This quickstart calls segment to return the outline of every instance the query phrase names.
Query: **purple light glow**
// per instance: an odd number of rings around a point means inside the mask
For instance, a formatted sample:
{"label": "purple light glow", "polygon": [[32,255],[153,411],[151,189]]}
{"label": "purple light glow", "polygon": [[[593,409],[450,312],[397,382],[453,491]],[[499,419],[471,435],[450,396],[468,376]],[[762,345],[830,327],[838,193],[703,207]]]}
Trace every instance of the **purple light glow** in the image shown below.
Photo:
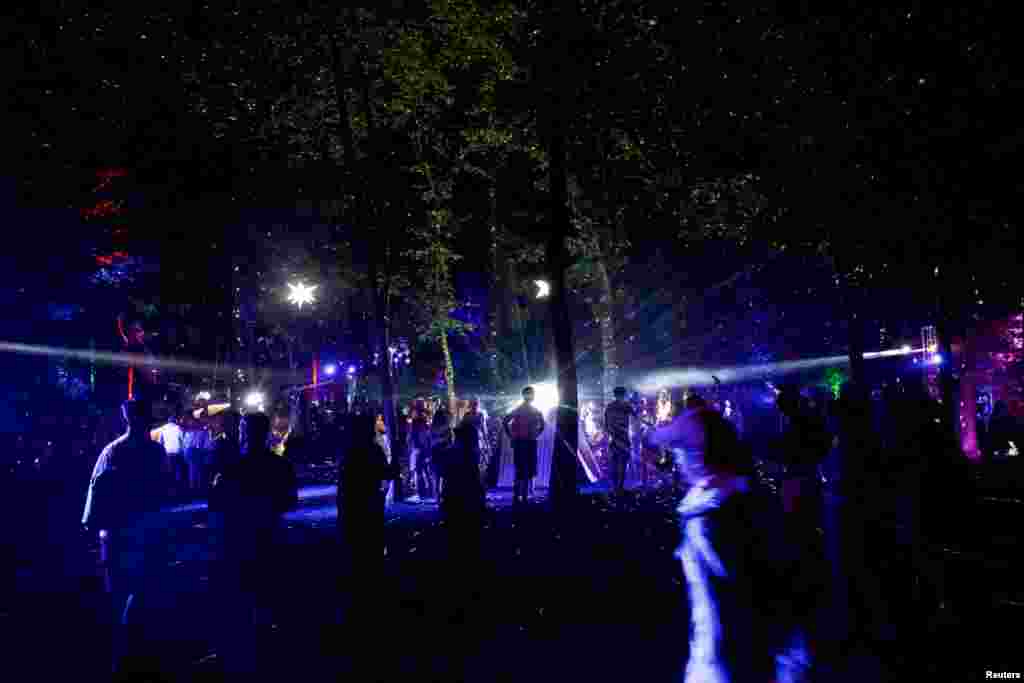
{"label": "purple light glow", "polygon": [[324,369],[325,374],[329,376],[333,376],[337,370],[337,366],[333,364],[328,364]]}

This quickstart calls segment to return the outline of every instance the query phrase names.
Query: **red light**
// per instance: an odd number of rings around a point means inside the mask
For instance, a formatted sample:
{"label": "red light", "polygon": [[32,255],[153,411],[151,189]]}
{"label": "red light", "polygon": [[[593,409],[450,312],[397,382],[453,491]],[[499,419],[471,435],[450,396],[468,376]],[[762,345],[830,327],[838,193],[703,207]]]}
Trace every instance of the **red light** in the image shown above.
{"label": "red light", "polygon": [[82,216],[87,218],[94,217],[101,217],[117,215],[123,213],[123,209],[120,205],[111,200],[102,200],[94,206],[82,209],[81,212]]}

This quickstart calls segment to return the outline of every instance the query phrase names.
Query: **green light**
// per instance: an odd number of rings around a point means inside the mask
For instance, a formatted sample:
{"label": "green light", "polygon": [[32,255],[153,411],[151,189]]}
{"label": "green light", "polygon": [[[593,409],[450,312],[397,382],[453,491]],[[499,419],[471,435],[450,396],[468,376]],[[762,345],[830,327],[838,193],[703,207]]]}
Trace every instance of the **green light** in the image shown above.
{"label": "green light", "polygon": [[848,379],[842,371],[836,368],[829,368],[825,374],[825,383],[830,389],[833,395],[833,398],[837,399],[840,397],[841,387]]}

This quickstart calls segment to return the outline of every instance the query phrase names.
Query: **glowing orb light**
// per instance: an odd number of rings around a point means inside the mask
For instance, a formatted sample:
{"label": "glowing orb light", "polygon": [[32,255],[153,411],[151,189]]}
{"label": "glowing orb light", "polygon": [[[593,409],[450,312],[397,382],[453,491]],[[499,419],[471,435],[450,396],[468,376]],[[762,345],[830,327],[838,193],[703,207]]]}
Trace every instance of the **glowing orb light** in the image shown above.
{"label": "glowing orb light", "polygon": [[550,283],[544,280],[535,280],[535,284],[538,290],[537,295],[537,299],[542,299],[547,298],[550,294],[551,290]]}
{"label": "glowing orb light", "polygon": [[202,391],[197,394],[196,400],[202,401],[204,400],[209,401],[211,398],[211,393],[207,391]]}
{"label": "glowing orb light", "polygon": [[551,410],[557,407],[560,402],[560,397],[556,385],[552,382],[544,382],[534,385],[535,396],[533,405],[543,414],[547,414]]}
{"label": "glowing orb light", "polygon": [[337,366],[333,364],[329,364],[324,367],[324,371],[326,375],[331,376],[335,374],[337,370]]}
{"label": "glowing orb light", "polygon": [[353,375],[356,373],[357,369],[355,365],[350,365],[347,371],[349,375]]}
{"label": "glowing orb light", "polygon": [[931,358],[931,364],[935,365],[939,365],[943,363],[943,359],[942,355],[938,354],[934,354]]}
{"label": "glowing orb light", "polygon": [[300,282],[296,284],[289,283],[288,286],[291,291],[288,296],[288,301],[294,304],[301,309],[304,304],[311,304],[315,301],[313,293],[317,288],[317,285],[308,286]]}
{"label": "glowing orb light", "polygon": [[258,391],[252,391],[245,396],[245,405],[250,408],[260,409],[264,403],[264,394]]}

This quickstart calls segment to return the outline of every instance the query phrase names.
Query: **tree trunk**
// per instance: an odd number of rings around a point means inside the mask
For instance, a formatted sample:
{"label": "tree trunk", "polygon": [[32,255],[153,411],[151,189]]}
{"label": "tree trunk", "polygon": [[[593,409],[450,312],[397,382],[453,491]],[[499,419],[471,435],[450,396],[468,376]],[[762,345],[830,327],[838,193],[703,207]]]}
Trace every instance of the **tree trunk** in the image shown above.
{"label": "tree trunk", "polygon": [[[379,366],[384,417],[387,435],[393,457],[399,457],[394,440],[397,433],[397,422],[394,399],[394,382],[390,350],[390,291],[392,275],[391,244],[385,240],[371,240],[368,252],[368,285],[372,300],[374,319],[372,347],[383,365]],[[375,124],[370,88],[370,76],[364,62],[362,84],[362,96],[368,131],[368,138],[371,143],[376,139]],[[369,194],[365,180],[361,190],[360,204],[370,219],[370,224],[375,224],[381,215],[369,201]],[[347,112],[347,105],[344,101],[344,92],[339,81],[337,88],[340,111]],[[382,259],[386,262],[383,289],[378,291],[378,275]],[[353,140],[350,117],[343,122],[348,131],[342,139]],[[368,177],[365,171],[362,177]]]}
{"label": "tree trunk", "polygon": [[[381,341],[381,356],[384,360],[381,376],[382,398],[385,424],[393,458],[399,458],[398,445],[394,441],[397,435],[397,418],[395,400],[394,366],[391,350],[391,340],[390,291],[393,274],[393,264],[389,240],[385,245],[385,259],[386,263],[383,287],[376,300],[375,316],[378,322],[379,334]],[[401,491],[397,490],[395,495],[401,495]],[[396,482],[396,486],[400,486],[400,482]]]}
{"label": "tree trunk", "polygon": [[454,419],[456,411],[455,376],[453,363],[449,345],[447,332],[442,330],[440,334],[440,342],[445,365],[444,369],[449,408],[449,415]]}
{"label": "tree trunk", "polygon": [[617,384],[619,367],[616,338],[615,313],[615,295],[612,289],[610,278],[602,255],[598,255],[597,261],[598,281],[601,288],[601,303],[598,308],[603,368],[602,389],[602,395],[605,403],[607,402]]}
{"label": "tree trunk", "polygon": [[490,370],[490,380],[489,385],[492,393],[496,392],[502,383],[498,357],[498,337],[501,316],[500,311],[503,303],[498,297],[498,292],[503,291],[502,280],[499,263],[497,213],[497,185],[495,182],[489,190],[490,208],[489,243],[490,268],[489,277],[489,307],[486,324],[485,350],[488,356],[488,366]]}
{"label": "tree trunk", "polygon": [[550,312],[556,352],[556,383],[560,399],[554,443],[554,459],[551,473],[550,492],[552,503],[557,507],[563,508],[575,501],[579,418],[577,372],[566,278],[569,261],[567,243],[572,227],[568,204],[568,179],[566,163],[566,138],[558,115],[552,130],[549,144],[550,162],[550,185],[552,205],[552,224],[546,248],[546,257],[551,279]]}
{"label": "tree trunk", "polygon": [[[602,208],[606,217],[615,215],[614,221],[600,224],[597,242],[596,267],[598,284],[601,291],[598,309],[602,356],[602,406],[606,405],[613,393],[618,381],[619,360],[616,345],[616,296],[613,290],[606,258],[614,248],[614,240],[622,237],[621,215],[613,204],[609,174],[609,157],[603,136],[598,135],[597,140],[600,152],[601,166],[601,178]],[[606,231],[614,234],[609,236],[603,235]]]}

